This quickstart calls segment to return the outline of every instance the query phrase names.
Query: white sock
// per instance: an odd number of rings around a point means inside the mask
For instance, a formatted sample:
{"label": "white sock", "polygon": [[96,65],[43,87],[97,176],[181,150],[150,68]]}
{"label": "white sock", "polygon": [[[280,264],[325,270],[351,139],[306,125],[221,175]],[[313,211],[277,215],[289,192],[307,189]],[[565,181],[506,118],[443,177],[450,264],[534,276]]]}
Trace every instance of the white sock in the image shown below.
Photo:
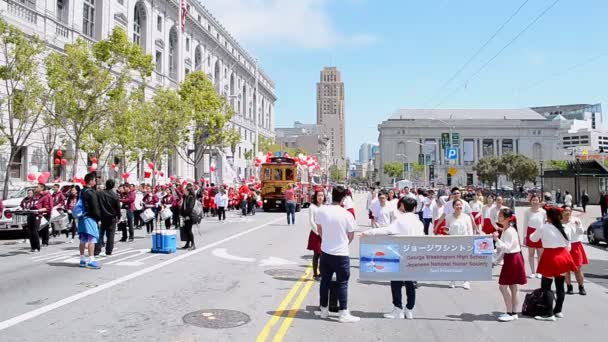
{"label": "white sock", "polygon": [[81,261],[84,260],[86,261],[86,258],[84,254],[82,255],[80,255],[80,259]]}
{"label": "white sock", "polygon": [[91,255],[89,258],[89,262],[93,262],[95,259],[94,255]]}

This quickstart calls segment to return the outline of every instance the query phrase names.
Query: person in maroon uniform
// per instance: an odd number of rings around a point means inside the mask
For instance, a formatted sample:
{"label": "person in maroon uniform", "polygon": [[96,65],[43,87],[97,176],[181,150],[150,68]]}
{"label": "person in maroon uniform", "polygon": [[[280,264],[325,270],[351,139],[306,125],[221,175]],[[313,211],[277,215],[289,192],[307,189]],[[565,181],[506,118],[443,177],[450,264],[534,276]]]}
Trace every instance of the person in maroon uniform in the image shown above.
{"label": "person in maroon uniform", "polygon": [[[37,218],[33,215],[27,215],[27,223],[24,228],[30,241],[31,252],[40,252],[40,240],[38,232]],[[33,190],[27,190],[27,196],[21,201],[20,207],[25,210],[35,209],[35,198]]]}
{"label": "person in maroon uniform", "polygon": [[[50,193],[46,189],[45,184],[39,183],[36,189],[36,203],[33,209],[37,209],[39,211],[38,216],[38,226],[40,225],[40,221],[43,216],[49,223],[53,204],[53,199]],[[40,236],[42,240],[42,246],[47,248],[49,240],[49,231],[48,227],[44,227],[44,228],[40,230]]]}
{"label": "person in maroon uniform", "polygon": [[[159,199],[157,195],[152,192],[150,187],[146,186],[144,191],[144,195],[143,200],[145,210],[146,209],[150,209],[154,210],[154,209],[159,201]],[[154,220],[152,219],[146,223],[146,229],[148,234],[152,234],[154,227]]]}
{"label": "person in maroon uniform", "polygon": [[[162,207],[163,210],[167,208],[172,208],[174,201],[175,203],[175,198],[171,192],[171,188],[167,187],[165,190],[165,194],[162,199],[161,201]],[[171,225],[171,218],[169,218],[165,220],[165,225],[166,229],[170,229]]]}
{"label": "person in maroon uniform", "polygon": [[69,223],[69,228],[65,230],[66,240],[69,236],[70,230],[72,235],[68,243],[73,243],[73,239],[75,238],[76,230],[76,222],[72,214],[72,211],[76,204],[78,200],[78,190],[76,186],[72,186],[67,200],[66,201],[66,209],[68,213]]}
{"label": "person in maroon uniform", "polygon": [[[56,209],[61,215],[64,212],[66,199],[65,196],[61,190],[59,184],[53,184],[53,192],[52,196],[53,202],[53,209]],[[54,223],[52,224],[53,232],[53,236],[55,237],[59,234],[61,229],[66,227],[59,227]]]}
{"label": "person in maroon uniform", "polygon": [[[122,193],[119,197],[119,201],[122,203],[122,208],[127,210],[127,223],[129,230],[129,242],[134,242],[134,217],[136,194],[136,190],[127,183],[124,185],[124,189]],[[120,241],[125,243],[126,239],[126,226],[124,226],[123,231],[123,235]]]}
{"label": "person in maroon uniform", "polygon": [[171,209],[173,213],[173,223],[177,230],[181,227],[179,211],[181,206],[183,196],[183,192],[181,191],[179,187],[175,186],[175,187],[173,191],[174,201],[173,201]]}

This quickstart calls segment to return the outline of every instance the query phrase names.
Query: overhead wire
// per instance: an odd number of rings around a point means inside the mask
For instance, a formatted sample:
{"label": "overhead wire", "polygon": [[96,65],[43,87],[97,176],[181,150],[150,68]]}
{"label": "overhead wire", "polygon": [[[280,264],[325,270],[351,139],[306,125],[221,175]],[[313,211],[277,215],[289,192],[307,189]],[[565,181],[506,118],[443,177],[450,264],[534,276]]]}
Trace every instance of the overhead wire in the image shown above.
{"label": "overhead wire", "polygon": [[453,91],[440,102],[436,104],[435,108],[440,106],[448,99],[461,89],[467,87],[470,81],[474,79],[478,75],[492,62],[506,50],[510,46],[525,33],[554,7],[560,0],[555,0],[548,6],[538,15],[526,26],[506,44],[494,55],[488,60],[479,68],[462,84],[462,88],[460,87],[455,88]]}
{"label": "overhead wire", "polygon": [[485,42],[482,46],[478,48],[472,56],[445,82],[442,85],[435,93],[426,103],[429,104],[436,97],[458,77],[469,65],[473,61],[492,41],[521,10],[530,0],[524,0],[521,4],[498,28]]}

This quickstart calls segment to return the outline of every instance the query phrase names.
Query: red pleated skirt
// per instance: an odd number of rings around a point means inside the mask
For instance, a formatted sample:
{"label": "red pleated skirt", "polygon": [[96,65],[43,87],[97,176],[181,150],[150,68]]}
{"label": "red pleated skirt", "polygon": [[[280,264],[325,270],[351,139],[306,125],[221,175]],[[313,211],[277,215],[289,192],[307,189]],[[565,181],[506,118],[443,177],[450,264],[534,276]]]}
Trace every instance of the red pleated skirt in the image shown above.
{"label": "red pleated skirt", "polygon": [[583,265],[589,264],[588,263],[588,259],[585,251],[583,246],[581,242],[573,242],[571,245],[570,255],[571,255],[575,265],[579,268]]}
{"label": "red pleated skirt", "polygon": [[480,213],[478,212],[472,212],[473,218],[474,216],[474,221],[477,226],[480,226],[482,222],[482,218],[481,216],[477,217],[477,215]]}
{"label": "red pleated skirt", "polygon": [[578,269],[571,255],[565,247],[558,248],[545,248],[541,256],[537,269],[537,273],[539,273],[543,276],[549,278],[563,275],[564,273],[576,271]]}
{"label": "red pleated skirt", "polygon": [[448,235],[447,228],[447,223],[446,219],[441,220],[436,226],[437,227],[434,231],[434,234],[437,235]]}
{"label": "red pleated skirt", "polygon": [[483,220],[483,224],[482,231],[486,234],[492,234],[495,230],[494,226],[493,226],[490,218],[484,218]]}
{"label": "red pleated skirt", "polygon": [[529,248],[543,248],[542,244],[542,240],[540,240],[536,242],[531,241],[530,239],[530,235],[537,230],[536,229],[536,228],[531,227],[527,227],[526,240],[526,246]]}
{"label": "red pleated skirt", "polygon": [[321,241],[322,241],[320,236],[316,234],[311,230],[309,234],[307,249],[313,251],[317,253],[321,253]]}
{"label": "red pleated skirt", "polygon": [[525,265],[523,257],[520,251],[516,253],[504,253],[503,264],[499,278],[499,285],[523,285],[527,284],[527,279],[525,271]]}

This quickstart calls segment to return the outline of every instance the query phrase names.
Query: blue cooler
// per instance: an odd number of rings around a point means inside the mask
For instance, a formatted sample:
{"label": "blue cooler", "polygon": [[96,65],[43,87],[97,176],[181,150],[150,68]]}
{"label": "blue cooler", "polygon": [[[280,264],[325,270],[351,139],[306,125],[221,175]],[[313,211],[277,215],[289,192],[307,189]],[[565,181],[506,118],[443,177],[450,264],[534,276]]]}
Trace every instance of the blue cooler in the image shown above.
{"label": "blue cooler", "polygon": [[161,253],[168,254],[176,252],[176,246],[177,242],[176,235],[176,230],[163,230],[152,235],[152,246],[151,253]]}

